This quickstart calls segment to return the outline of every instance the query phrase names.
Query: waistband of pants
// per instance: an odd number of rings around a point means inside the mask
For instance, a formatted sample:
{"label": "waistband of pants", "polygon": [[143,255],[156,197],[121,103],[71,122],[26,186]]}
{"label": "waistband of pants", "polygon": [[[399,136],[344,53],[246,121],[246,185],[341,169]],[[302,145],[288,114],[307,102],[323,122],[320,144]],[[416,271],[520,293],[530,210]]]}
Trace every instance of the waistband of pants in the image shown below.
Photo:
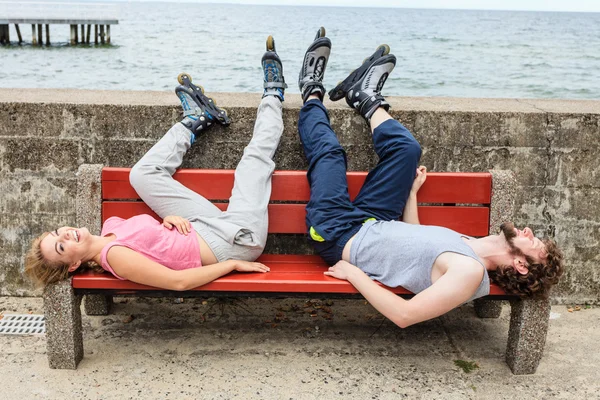
{"label": "waistband of pants", "polygon": [[202,238],[213,252],[218,262],[222,262],[228,260],[230,256],[231,251],[231,245],[223,239],[208,228],[208,226],[200,221],[192,221],[190,222],[194,229]]}
{"label": "waistband of pants", "polygon": [[362,228],[363,224],[362,222],[358,222],[349,229],[337,240],[336,245],[337,249],[336,250],[336,256],[339,262],[342,258],[343,250],[348,241]]}

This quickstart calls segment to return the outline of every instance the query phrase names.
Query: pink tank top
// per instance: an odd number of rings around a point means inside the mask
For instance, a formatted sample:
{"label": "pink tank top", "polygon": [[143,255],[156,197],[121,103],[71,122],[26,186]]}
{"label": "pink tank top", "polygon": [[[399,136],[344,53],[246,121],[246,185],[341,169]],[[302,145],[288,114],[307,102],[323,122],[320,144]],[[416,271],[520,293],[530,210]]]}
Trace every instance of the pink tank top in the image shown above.
{"label": "pink tank top", "polygon": [[115,273],[109,264],[106,257],[109,249],[114,246],[125,246],[172,270],[180,270],[199,267],[202,265],[197,235],[193,228],[187,236],[179,233],[174,226],[170,231],[150,215],[142,214],[126,220],[118,217],[112,217],[106,220],[101,231],[101,236],[114,234],[117,238],[104,247],[101,252],[101,267],[120,279],[124,279]]}

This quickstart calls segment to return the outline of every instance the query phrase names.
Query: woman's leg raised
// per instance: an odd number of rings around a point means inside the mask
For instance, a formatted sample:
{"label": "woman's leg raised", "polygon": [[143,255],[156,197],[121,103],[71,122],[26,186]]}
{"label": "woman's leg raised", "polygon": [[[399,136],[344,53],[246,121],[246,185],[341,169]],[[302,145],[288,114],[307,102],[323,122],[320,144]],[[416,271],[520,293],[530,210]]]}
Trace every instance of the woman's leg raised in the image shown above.
{"label": "woman's leg raised", "polygon": [[215,123],[228,124],[229,119],[220,115],[221,110],[214,106],[212,100],[205,96],[199,88],[191,83],[191,78],[186,74],[181,74],[179,78],[181,85],[176,88],[176,92],[181,101],[185,117],[180,123],[176,123],[135,165],[130,172],[130,183],[148,206],[162,218],[168,215],[177,215],[190,220],[196,219],[200,216],[209,217],[219,217],[222,212],[208,200],[174,180],[172,176],[181,165],[185,154],[201,131],[206,130]]}
{"label": "woman's leg raised", "polygon": [[234,256],[249,260],[254,259],[260,255],[266,244],[268,228],[268,205],[270,200],[272,175],[275,168],[273,158],[279,144],[283,131],[282,106],[286,84],[284,80],[282,63],[276,51],[274,39],[270,35],[266,42],[266,51],[261,60],[264,78],[264,90],[263,97],[257,111],[257,115],[252,138],[245,148],[241,159],[236,168],[234,183],[227,211],[223,213],[220,219],[238,226],[240,230],[233,236],[233,244],[240,245],[239,255],[234,248]]}

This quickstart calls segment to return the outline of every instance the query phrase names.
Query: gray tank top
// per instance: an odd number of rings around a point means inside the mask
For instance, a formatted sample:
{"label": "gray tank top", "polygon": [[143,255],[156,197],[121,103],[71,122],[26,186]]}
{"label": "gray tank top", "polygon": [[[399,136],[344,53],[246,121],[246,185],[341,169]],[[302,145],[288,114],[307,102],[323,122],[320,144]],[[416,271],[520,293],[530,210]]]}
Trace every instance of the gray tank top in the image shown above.
{"label": "gray tank top", "polygon": [[444,227],[409,224],[397,221],[367,221],[356,235],[350,248],[350,262],[360,268],[370,277],[390,287],[396,287],[401,286],[414,293],[419,293],[432,285],[431,274],[433,265],[438,256],[445,252],[453,252],[473,258],[481,264],[484,271],[484,276],[476,292],[469,301],[489,294],[489,278],[488,273],[483,263],[471,248],[462,239],[463,235]]}

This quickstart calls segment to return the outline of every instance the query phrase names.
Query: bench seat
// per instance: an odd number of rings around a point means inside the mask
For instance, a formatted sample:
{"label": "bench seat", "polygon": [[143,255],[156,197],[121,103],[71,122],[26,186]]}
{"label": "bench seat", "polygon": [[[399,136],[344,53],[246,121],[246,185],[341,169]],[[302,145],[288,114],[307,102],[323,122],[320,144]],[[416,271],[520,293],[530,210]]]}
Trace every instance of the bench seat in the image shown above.
{"label": "bench seat", "polygon": [[[339,294],[358,294],[358,292],[349,282],[326,276],[322,273],[327,270],[328,266],[320,257],[308,255],[263,255],[257,260],[270,267],[270,272],[265,274],[259,273],[231,273],[212,282],[192,290],[199,296],[205,296],[209,293],[216,292],[224,292],[228,294],[236,294],[240,292],[270,295],[283,293],[301,295],[308,293]],[[73,276],[72,286],[77,294],[87,294],[94,293],[93,289],[108,290],[113,291],[112,295],[126,295],[134,291],[167,291],[125,280],[121,280],[107,273],[96,273],[89,271]],[[505,292],[493,283],[490,288],[490,296],[506,296]],[[405,296],[412,296],[411,292],[401,287],[387,289],[394,293]],[[182,292],[174,292],[178,297]]]}

